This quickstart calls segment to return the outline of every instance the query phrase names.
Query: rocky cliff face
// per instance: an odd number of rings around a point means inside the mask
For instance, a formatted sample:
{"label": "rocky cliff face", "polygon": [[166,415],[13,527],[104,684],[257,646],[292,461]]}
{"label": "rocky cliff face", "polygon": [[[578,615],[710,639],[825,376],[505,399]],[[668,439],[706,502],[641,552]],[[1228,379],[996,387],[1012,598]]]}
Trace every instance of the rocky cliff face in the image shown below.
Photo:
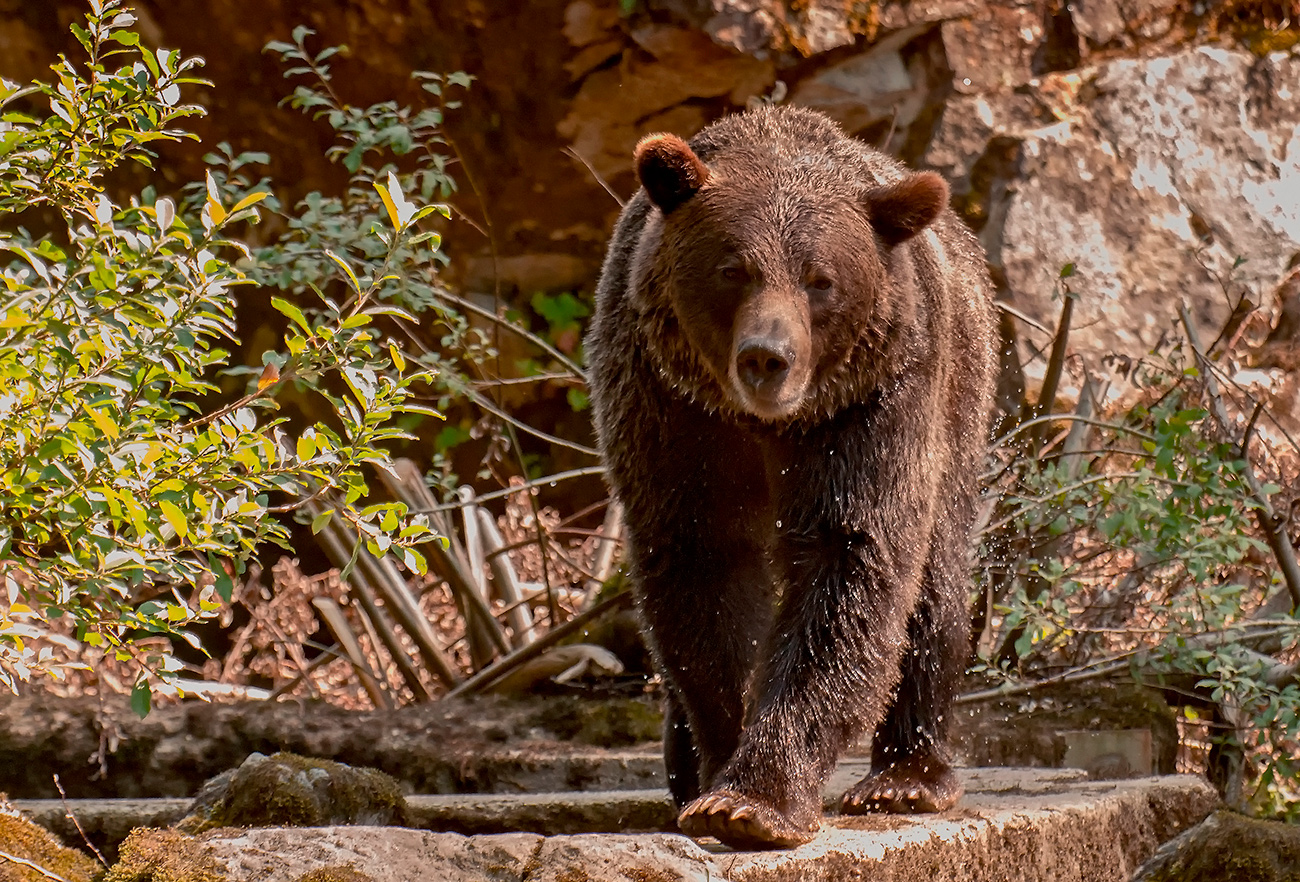
{"label": "rocky cliff face", "polygon": [[[448,125],[461,164],[459,208],[479,225],[459,224],[447,237],[453,280],[469,292],[590,289],[613,218],[634,187],[628,158],[638,136],[659,129],[689,135],[711,120],[756,100],[783,100],[824,110],[858,136],[949,177],[957,205],[983,238],[1007,300],[1047,326],[1054,320],[1053,281],[1063,263],[1075,263],[1079,345],[1140,350],[1154,344],[1183,297],[1205,321],[1221,320],[1229,307],[1223,285],[1235,262],[1237,280],[1263,289],[1276,281],[1300,247],[1300,66],[1295,53],[1300,9],[1295,2],[1151,0],[868,0],[532,0],[349,0],[309,5],[267,0],[254,17],[235,0],[190,4],[138,0],[147,41],[208,57],[204,140],[273,153],[272,177],[289,197],[339,182],[322,158],[324,131],[277,103],[287,90],[276,64],[260,47],[303,23],[318,30],[320,46],[347,43],[351,55],[336,67],[338,88],[350,101],[420,100],[410,70],[467,70],[477,80]],[[0,74],[15,80],[39,77],[58,51],[72,52],[65,26],[81,14],[82,0],[0,0]],[[201,176],[199,152],[168,155],[168,172],[178,183]]]}

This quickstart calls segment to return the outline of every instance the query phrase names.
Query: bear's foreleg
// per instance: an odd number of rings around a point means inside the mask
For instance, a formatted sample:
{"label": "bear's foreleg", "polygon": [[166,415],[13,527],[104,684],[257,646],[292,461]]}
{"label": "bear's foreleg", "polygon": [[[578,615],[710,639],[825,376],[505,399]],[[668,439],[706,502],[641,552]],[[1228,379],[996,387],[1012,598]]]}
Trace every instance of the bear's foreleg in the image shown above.
{"label": "bear's foreleg", "polygon": [[802,432],[787,432],[770,450],[778,515],[777,561],[783,573],[785,594],[773,629],[770,661],[765,671],[760,702],[735,755],[708,791],[680,813],[679,826],[692,835],[712,835],[736,847],[789,847],[811,839],[820,825],[822,785],[844,748],[866,727],[875,727],[883,717],[899,677],[899,664],[929,551],[939,481],[947,460],[931,390],[919,376],[884,402],[847,409],[827,423]]}
{"label": "bear's foreleg", "polygon": [[772,616],[771,529],[772,515],[762,453],[750,436],[682,402],[654,395],[655,386],[647,384],[648,391],[618,399],[622,411],[612,423],[627,439],[607,446],[611,479],[625,509],[631,581],[641,615],[645,640],[666,687],[665,751],[670,790],[680,806],[694,799],[730,758],[740,740],[746,699]]}

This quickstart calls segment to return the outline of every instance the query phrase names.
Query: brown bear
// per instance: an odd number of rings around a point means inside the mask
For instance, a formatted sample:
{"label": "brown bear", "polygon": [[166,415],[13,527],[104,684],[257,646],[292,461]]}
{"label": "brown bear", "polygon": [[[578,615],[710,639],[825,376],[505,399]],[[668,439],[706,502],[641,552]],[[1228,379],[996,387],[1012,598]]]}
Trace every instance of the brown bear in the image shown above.
{"label": "brown bear", "polygon": [[668,134],[648,135],[635,149],[635,166],[642,187],[621,214],[604,264],[588,346],[595,422],[611,488],[625,508],[630,572],[647,642],[666,691],[665,761],[682,831],[740,847],[790,847],[813,838],[820,825],[822,787],[843,749],[865,731],[873,731],[872,774],[843,796],[843,811],[939,811],[954,805],[962,791],[944,748],[947,719],[967,655],[970,538],[996,358],[991,286],[978,242],[947,209],[947,185],[933,173],[916,173],[851,138],[821,114],[790,107],[766,107],[721,119],[687,142]]}

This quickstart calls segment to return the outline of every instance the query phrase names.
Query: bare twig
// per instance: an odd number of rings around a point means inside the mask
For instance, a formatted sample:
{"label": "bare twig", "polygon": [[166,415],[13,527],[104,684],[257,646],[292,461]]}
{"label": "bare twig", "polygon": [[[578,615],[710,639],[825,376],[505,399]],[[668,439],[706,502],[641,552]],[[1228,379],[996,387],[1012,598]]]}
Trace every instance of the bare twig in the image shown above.
{"label": "bare twig", "polygon": [[58,773],[53,773],[53,780],[61,798],[66,817],[71,820],[85,844],[99,861],[101,865],[107,868],[109,865],[101,853],[89,839],[78,819],[69,806],[65,791],[62,786]]}
{"label": "bare twig", "polygon": [[994,304],[996,308],[1018,319],[1033,328],[1045,334],[1052,334],[1050,329],[1030,316],[1004,301],[999,300],[995,300]]}
{"label": "bare twig", "polygon": [[1049,413],[1053,405],[1063,372],[1073,310],[1074,299],[1070,294],[1068,286],[1064,286],[1063,302],[1049,357],[1047,368],[1033,413],[1035,417]]}
{"label": "bare twig", "polygon": [[434,296],[458,307],[495,323],[501,327],[522,337],[541,349],[570,371],[577,378],[586,381],[585,372],[571,359],[539,336],[518,324],[498,315],[494,312],[449,292],[440,290]]}
{"label": "bare twig", "polygon": [[27,859],[9,853],[4,851],[0,851],[0,858],[7,860],[20,865],[28,867],[46,878],[58,882],[69,882],[65,878]]}
{"label": "bare twig", "polygon": [[500,419],[507,425],[507,429],[516,428],[547,442],[559,446],[567,448],[594,458],[599,458],[599,452],[593,448],[552,435],[529,425],[519,420],[489,401],[486,397],[479,393],[471,390],[466,390],[466,394],[476,405]]}
{"label": "bare twig", "polygon": [[1071,413],[1051,413],[1024,421],[991,443],[990,449],[996,450],[1027,428],[1044,423],[1070,421],[1080,422],[1093,426],[1110,429],[1114,431],[1131,435],[1136,438],[1146,441],[1155,441],[1155,436],[1132,427]]}

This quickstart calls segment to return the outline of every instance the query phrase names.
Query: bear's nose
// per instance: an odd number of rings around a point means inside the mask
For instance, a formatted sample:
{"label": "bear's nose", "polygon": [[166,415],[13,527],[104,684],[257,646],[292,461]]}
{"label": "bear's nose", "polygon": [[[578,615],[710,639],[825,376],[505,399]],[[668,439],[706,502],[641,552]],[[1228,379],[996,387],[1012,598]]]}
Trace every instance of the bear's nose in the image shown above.
{"label": "bear's nose", "polygon": [[737,373],[741,382],[755,392],[772,392],[778,387],[788,374],[793,358],[792,348],[787,344],[780,341],[761,338],[751,338],[742,342],[736,356]]}

